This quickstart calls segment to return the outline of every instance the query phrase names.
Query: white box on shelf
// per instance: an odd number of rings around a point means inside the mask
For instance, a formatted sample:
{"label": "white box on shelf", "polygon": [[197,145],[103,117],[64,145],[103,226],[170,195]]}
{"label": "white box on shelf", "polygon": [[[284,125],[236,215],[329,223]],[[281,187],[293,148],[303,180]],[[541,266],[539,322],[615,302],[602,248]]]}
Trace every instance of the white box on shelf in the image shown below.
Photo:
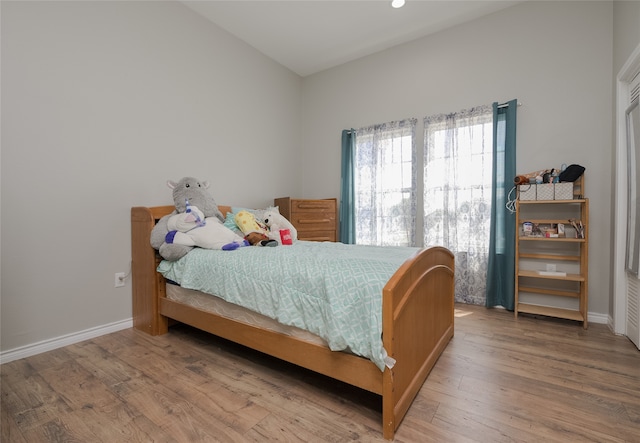
{"label": "white box on shelf", "polygon": [[539,184],[536,186],[537,190],[536,191],[536,196],[537,194],[536,200],[554,200],[554,183],[545,183],[543,184]]}
{"label": "white box on shelf", "polygon": [[526,184],[522,185],[519,185],[518,188],[519,199],[522,201],[527,201],[536,200],[536,184]]}
{"label": "white box on shelf", "polygon": [[555,183],[554,186],[555,187],[554,192],[554,200],[573,200],[573,182],[563,182],[561,183]]}

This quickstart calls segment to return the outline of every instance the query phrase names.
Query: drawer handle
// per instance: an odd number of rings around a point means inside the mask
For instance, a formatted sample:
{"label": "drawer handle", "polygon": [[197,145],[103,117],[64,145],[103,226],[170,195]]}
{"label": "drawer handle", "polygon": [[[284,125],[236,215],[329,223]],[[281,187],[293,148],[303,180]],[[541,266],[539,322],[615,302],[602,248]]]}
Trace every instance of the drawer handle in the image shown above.
{"label": "drawer handle", "polygon": [[320,208],[318,209],[328,208],[328,205],[321,203],[317,204],[309,203],[301,203],[297,205],[298,208],[303,209],[315,209]]}
{"label": "drawer handle", "polygon": [[302,219],[298,220],[298,223],[302,224],[321,223],[328,223],[331,221],[328,219]]}

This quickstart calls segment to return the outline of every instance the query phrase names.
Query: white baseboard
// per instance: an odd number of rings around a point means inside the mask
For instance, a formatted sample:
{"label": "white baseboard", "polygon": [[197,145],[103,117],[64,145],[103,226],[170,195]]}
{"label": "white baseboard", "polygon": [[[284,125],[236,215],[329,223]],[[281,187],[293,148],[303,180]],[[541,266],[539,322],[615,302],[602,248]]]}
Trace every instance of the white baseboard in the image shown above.
{"label": "white baseboard", "polygon": [[[133,319],[128,319],[66,335],[32,344],[6,351],[0,352],[0,365],[5,363],[35,355],[79,342],[104,335],[121,330],[133,327]],[[610,318],[605,314],[593,313],[589,313],[588,318],[589,322],[603,324],[609,324]]]}
{"label": "white baseboard", "polygon": [[609,318],[608,314],[603,314],[599,313],[589,312],[587,316],[588,322],[592,323],[601,324],[605,324],[605,325],[609,323]]}
{"label": "white baseboard", "polygon": [[107,334],[132,327],[133,323],[133,319],[128,319],[104,325],[46,340],[6,351],[0,352],[0,364],[6,363],[35,355],[62,347]]}

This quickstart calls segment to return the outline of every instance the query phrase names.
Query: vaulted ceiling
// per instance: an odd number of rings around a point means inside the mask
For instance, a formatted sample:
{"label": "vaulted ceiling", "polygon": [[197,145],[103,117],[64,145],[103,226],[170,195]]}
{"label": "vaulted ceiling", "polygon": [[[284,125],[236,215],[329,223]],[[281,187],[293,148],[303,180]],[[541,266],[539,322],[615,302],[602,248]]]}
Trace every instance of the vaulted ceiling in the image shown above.
{"label": "vaulted ceiling", "polygon": [[516,4],[524,0],[482,0],[460,1],[407,0],[404,7],[396,9],[391,6],[391,0],[355,0],[349,1],[327,0],[294,0],[282,1],[274,0],[194,1],[184,0],[183,4],[276,61],[303,77],[442,30]]}

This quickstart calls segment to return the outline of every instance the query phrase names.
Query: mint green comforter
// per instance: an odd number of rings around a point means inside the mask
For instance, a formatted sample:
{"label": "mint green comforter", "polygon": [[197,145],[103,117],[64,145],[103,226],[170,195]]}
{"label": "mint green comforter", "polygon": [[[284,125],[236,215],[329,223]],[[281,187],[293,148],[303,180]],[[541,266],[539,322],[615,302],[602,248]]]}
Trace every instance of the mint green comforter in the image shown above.
{"label": "mint green comforter", "polygon": [[209,293],[274,319],[283,324],[295,326],[311,332],[326,340],[331,350],[338,351],[347,350],[372,360],[383,372],[386,354],[382,345],[382,288],[403,262],[417,252],[418,248],[359,246],[339,243],[298,241],[291,246],[265,247],[243,247],[233,251],[208,250],[196,248],[176,262],[162,261],[157,269],[165,278],[177,282],[183,287]]}

